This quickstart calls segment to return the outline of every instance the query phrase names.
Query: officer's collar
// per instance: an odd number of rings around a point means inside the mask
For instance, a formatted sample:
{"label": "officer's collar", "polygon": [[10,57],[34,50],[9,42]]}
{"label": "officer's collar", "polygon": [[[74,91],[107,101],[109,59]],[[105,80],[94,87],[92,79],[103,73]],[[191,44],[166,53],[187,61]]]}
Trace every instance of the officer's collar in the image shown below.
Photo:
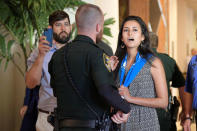
{"label": "officer's collar", "polygon": [[75,39],[76,41],[80,40],[81,41],[87,41],[93,44],[95,44],[93,40],[89,37],[84,35],[77,35]]}
{"label": "officer's collar", "polygon": [[97,47],[98,47],[96,43],[89,37],[84,35],[77,35],[74,41],[80,41],[78,40],[83,41],[85,41],[92,44]]}
{"label": "officer's collar", "polygon": [[152,48],[152,51],[155,53],[157,53],[157,49],[156,48]]}

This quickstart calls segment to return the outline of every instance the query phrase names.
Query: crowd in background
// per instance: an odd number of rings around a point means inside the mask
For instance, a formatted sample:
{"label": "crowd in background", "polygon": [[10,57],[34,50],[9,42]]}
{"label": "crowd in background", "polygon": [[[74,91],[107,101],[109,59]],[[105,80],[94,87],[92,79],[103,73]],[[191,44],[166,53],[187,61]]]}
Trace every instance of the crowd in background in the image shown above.
{"label": "crowd in background", "polygon": [[[158,42],[158,36],[154,32],[149,32],[145,23],[139,16],[129,16],[125,18],[121,25],[118,37],[118,42],[116,51],[114,56],[110,47],[101,41],[103,31],[104,17],[102,12],[98,6],[87,4],[79,7],[76,14],[76,21],[78,32],[77,36],[74,40],[70,41],[70,34],[72,29],[68,14],[63,11],[55,11],[49,17],[49,29],[53,29],[53,37],[50,42],[47,38],[51,35],[48,34],[39,38],[38,48],[34,50],[28,59],[28,70],[26,74],[26,91],[24,105],[21,109],[20,113],[23,118],[21,131],[45,131],[54,130],[53,119],[51,124],[48,119],[50,114],[55,114],[55,108],[57,108],[57,113],[60,129],[68,131],[74,129],[79,131],[84,130],[104,129],[108,130],[135,131],[143,131],[147,130],[156,131],[177,131],[176,123],[178,116],[178,111],[180,104],[183,108],[179,117],[184,130],[191,131],[192,114],[197,108],[196,98],[197,92],[196,88],[197,62],[197,49],[192,49],[192,56],[188,62],[186,82],[175,60],[166,54],[157,52]],[[179,88],[180,103],[170,92],[170,87]],[[104,114],[112,119],[103,119],[107,121],[98,126],[95,126],[96,120],[102,118]],[[110,128],[111,123],[117,127]],[[114,114],[110,116],[112,109]],[[105,128],[109,125],[109,129]]]}

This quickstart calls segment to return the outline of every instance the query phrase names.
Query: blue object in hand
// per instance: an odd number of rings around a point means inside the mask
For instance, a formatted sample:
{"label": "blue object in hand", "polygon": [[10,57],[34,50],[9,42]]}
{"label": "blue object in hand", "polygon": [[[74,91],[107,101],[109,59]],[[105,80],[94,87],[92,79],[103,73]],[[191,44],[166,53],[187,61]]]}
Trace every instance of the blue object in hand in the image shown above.
{"label": "blue object in hand", "polygon": [[[49,42],[49,46],[52,47],[53,36],[53,32],[52,28],[47,28],[46,30],[45,28],[43,35],[46,36],[46,40]],[[48,45],[48,44],[47,43],[47,45]]]}

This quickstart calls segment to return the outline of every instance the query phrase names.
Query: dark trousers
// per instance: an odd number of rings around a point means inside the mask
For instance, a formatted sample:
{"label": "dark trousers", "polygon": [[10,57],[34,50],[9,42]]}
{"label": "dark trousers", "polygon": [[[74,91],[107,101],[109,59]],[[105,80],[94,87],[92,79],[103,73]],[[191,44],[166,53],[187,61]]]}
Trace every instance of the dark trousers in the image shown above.
{"label": "dark trousers", "polygon": [[172,121],[171,119],[171,115],[170,112],[167,112],[163,109],[156,109],[157,113],[160,126],[160,131],[177,131],[176,122],[177,121]]}
{"label": "dark trousers", "polygon": [[24,115],[24,119],[23,117],[21,128],[20,131],[36,131],[36,123],[38,114],[38,110],[34,110],[33,112],[28,112]]}
{"label": "dark trousers", "polygon": [[171,124],[170,131],[177,131],[176,122],[177,121],[171,121]]}

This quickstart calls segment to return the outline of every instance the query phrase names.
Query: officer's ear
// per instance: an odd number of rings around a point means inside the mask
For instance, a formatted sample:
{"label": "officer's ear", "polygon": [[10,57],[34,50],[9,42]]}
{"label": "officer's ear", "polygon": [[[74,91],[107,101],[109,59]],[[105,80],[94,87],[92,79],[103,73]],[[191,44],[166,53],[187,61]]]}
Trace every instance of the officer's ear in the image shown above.
{"label": "officer's ear", "polygon": [[96,24],[96,33],[98,33],[102,30],[102,26],[100,24]]}

